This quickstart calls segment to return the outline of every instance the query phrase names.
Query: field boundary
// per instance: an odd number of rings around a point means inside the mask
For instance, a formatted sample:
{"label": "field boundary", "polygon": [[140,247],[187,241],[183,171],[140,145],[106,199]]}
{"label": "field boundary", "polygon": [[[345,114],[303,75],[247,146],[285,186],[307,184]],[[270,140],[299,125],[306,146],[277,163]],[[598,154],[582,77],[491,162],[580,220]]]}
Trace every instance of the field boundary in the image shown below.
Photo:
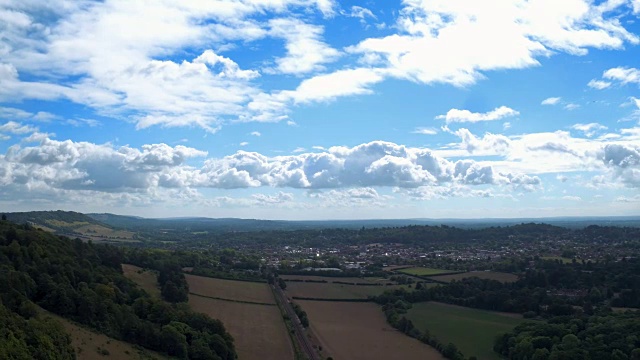
{"label": "field boundary", "polygon": [[217,300],[232,302],[246,304],[258,305],[271,306],[276,306],[276,304],[270,303],[256,302],[240,300],[231,299],[218,297],[208,296],[195,293],[191,292],[189,292],[190,295]]}
{"label": "field boundary", "polygon": [[267,281],[262,279],[250,279],[234,278],[230,276],[227,277],[223,276],[217,276],[201,272],[194,269],[190,271],[181,271],[184,273],[196,276],[218,279],[226,280],[239,281],[256,283],[267,284]]}

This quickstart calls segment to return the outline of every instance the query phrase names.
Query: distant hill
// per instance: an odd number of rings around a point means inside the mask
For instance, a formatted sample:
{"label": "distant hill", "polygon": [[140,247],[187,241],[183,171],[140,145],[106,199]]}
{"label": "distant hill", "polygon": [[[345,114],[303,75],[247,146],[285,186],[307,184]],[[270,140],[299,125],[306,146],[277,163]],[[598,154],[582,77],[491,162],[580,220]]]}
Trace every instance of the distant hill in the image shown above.
{"label": "distant hill", "polygon": [[511,226],[526,223],[541,223],[569,228],[584,228],[590,225],[640,227],[640,217],[602,217],[584,218],[580,217],[511,219],[382,219],[360,220],[320,220],[300,221],[268,220],[229,218],[217,218],[195,217],[153,219],[131,216],[125,216],[106,213],[102,214],[86,214],[95,220],[109,225],[115,228],[127,229],[133,231],[149,230],[184,231],[198,232],[202,231],[215,232],[233,232],[283,230],[327,229],[332,228],[358,229],[363,228],[402,227],[414,225],[422,226],[427,225],[436,226],[445,225],[471,229],[476,229],[499,226]]}
{"label": "distant hill", "polygon": [[71,231],[84,226],[89,225],[103,226],[108,228],[110,227],[84,214],[76,212],[59,210],[57,211],[41,211],[23,212],[5,213],[7,219],[15,223],[20,224],[28,223],[36,227],[42,228],[45,230],[53,230],[57,232]]}
{"label": "distant hill", "polygon": [[84,214],[76,212],[75,211],[39,211],[25,212],[5,213],[7,219],[18,224],[28,223],[36,228],[40,228],[46,231],[71,237],[78,237],[86,240],[103,241],[133,241],[135,233],[128,231],[115,229],[111,226]]}

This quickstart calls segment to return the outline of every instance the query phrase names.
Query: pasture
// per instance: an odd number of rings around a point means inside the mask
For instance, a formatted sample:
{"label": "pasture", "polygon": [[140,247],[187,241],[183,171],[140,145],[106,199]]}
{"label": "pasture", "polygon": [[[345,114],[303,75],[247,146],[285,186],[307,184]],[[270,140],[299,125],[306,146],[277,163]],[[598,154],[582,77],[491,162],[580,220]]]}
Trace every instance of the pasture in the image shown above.
{"label": "pasture", "polygon": [[436,336],[444,345],[452,341],[466,357],[475,356],[479,359],[500,359],[499,355],[493,352],[493,344],[496,336],[509,331],[525,320],[516,314],[508,314],[468,308],[434,302],[416,303],[408,312],[407,318],[411,320],[416,328],[422,332],[428,330],[432,336]]}
{"label": "pasture", "polygon": [[401,287],[400,285],[384,286],[368,286],[350,285],[330,283],[314,283],[292,282],[287,283],[286,293],[291,297],[321,298],[324,299],[365,299],[369,296],[376,296],[381,294],[386,290],[392,290]]}
{"label": "pasture", "polygon": [[456,280],[460,280],[465,278],[476,277],[482,279],[494,280],[499,281],[503,283],[510,283],[514,282],[518,280],[518,276],[514,274],[498,272],[488,271],[473,271],[469,272],[456,274],[433,276],[429,278],[436,280],[446,282],[450,282]]}
{"label": "pasture", "polygon": [[134,265],[126,264],[122,264],[124,276],[133,281],[139,286],[146,291],[149,295],[160,298],[160,290],[159,285],[157,281],[157,275],[155,271],[141,268]]}
{"label": "pasture", "polygon": [[318,281],[326,281],[327,283],[340,282],[356,283],[379,284],[384,284],[394,282],[388,279],[375,277],[366,277],[362,278],[356,277],[327,277],[317,276],[295,275],[280,275],[279,277],[286,281],[290,281],[292,280],[296,281],[300,280],[305,281],[305,280]]}
{"label": "pasture", "polygon": [[295,358],[291,342],[279,308],[275,305],[269,305],[249,304],[208,298],[189,294],[189,305],[195,311],[203,313],[215,319],[221,320],[235,341],[235,345],[239,360],[263,359],[268,360],[285,360]]}
{"label": "pasture", "polygon": [[235,301],[272,304],[276,304],[272,293],[267,283],[260,283],[211,278],[186,274],[184,275],[189,285],[189,292],[204,296]]}
{"label": "pasture", "polygon": [[437,360],[444,359],[436,350],[422,343],[399,332],[387,324],[380,307],[372,303],[355,303],[300,300],[296,301],[308,314],[311,330],[322,347],[322,354],[323,358],[330,356],[335,359],[350,360],[402,359],[407,360]]}
{"label": "pasture", "polygon": [[455,272],[456,271],[439,269],[420,267],[412,267],[410,268],[404,268],[397,270],[397,272],[409,275],[420,276],[430,276],[442,274],[447,273]]}

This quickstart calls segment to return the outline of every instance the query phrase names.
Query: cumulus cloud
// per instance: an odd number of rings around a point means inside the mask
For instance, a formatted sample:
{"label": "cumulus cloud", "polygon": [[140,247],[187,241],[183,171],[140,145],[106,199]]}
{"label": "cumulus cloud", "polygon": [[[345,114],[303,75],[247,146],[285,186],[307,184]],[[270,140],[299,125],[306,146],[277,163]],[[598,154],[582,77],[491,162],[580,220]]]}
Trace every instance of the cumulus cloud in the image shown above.
{"label": "cumulus cloud", "polygon": [[640,146],[636,145],[627,145],[612,144],[604,146],[602,160],[613,172],[615,177],[619,178],[627,186],[635,188],[640,188]]}
{"label": "cumulus cloud", "polygon": [[448,123],[461,122],[461,123],[468,122],[474,123],[484,121],[493,121],[515,116],[519,115],[519,112],[510,108],[505,106],[501,106],[491,111],[484,113],[475,113],[468,110],[451,109],[444,115],[437,116],[436,119],[444,120]]}
{"label": "cumulus cloud", "polygon": [[607,88],[611,86],[611,83],[606,81],[592,79],[592,80],[589,81],[588,86],[595,89],[602,90]]}
{"label": "cumulus cloud", "polygon": [[298,19],[292,18],[287,18],[283,19],[273,19],[269,21],[270,29],[269,35],[285,39],[287,52],[286,56],[276,59],[277,67],[271,71],[287,74],[292,74],[299,75],[315,71],[324,70],[322,64],[332,62],[336,60],[340,54],[337,50],[331,47],[322,41],[323,26],[320,26],[307,24]]}
{"label": "cumulus cloud", "polygon": [[541,103],[541,105],[555,105],[559,103],[561,99],[561,97],[551,97],[544,99]]}
{"label": "cumulus cloud", "polygon": [[600,131],[608,129],[606,126],[596,123],[590,123],[586,124],[578,123],[579,124],[575,124],[570,128],[583,132],[587,137],[591,137],[593,136]]}

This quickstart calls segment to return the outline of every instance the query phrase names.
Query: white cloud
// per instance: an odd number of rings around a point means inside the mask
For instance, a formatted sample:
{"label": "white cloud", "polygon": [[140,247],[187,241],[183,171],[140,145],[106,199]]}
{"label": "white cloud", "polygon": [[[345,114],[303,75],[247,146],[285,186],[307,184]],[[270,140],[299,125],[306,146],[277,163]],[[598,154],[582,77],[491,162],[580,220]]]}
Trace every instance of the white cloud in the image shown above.
{"label": "white cloud", "polygon": [[563,195],[562,200],[573,201],[582,201],[582,198],[578,196],[564,196]]}
{"label": "white cloud", "polygon": [[602,90],[607,88],[611,86],[611,84],[610,82],[592,79],[592,80],[589,81],[588,86],[595,89]]}
{"label": "white cloud", "polygon": [[420,128],[416,128],[412,133],[426,135],[434,135],[438,133],[438,131],[436,128],[430,127],[427,128],[423,127],[418,127]]}
{"label": "white cloud", "polygon": [[279,73],[300,75],[306,73],[323,70],[323,64],[335,61],[340,56],[339,52],[322,41],[323,27],[304,23],[300,20],[293,18],[282,18],[269,20],[270,29],[269,34],[272,36],[282,38],[286,40],[286,48],[287,52],[286,56],[276,59],[277,68],[272,70]]}
{"label": "white cloud", "polygon": [[250,144],[248,143],[250,142],[243,142],[239,143],[240,148],[241,147],[244,147]]}
{"label": "white cloud", "polygon": [[519,115],[519,112],[510,108],[505,106],[501,106],[491,111],[484,113],[476,113],[466,110],[452,109],[448,111],[446,115],[440,115],[435,118],[438,119],[444,119],[447,123],[462,122],[470,122],[472,123],[484,121],[493,121],[502,119],[507,117],[511,117]]}
{"label": "white cloud", "polygon": [[570,128],[583,132],[587,137],[591,137],[597,133],[597,132],[608,129],[606,126],[596,123],[591,123],[585,124],[577,123],[579,124],[575,124]]}
{"label": "white cloud", "polygon": [[377,18],[373,13],[372,11],[366,8],[358,6],[352,6],[349,13],[347,15],[351,17],[359,18],[361,23],[366,24],[366,19],[369,18],[376,20]]}
{"label": "white cloud", "polygon": [[603,78],[618,81],[623,84],[634,83],[640,83],[640,70],[635,68],[615,67],[617,68],[613,68],[606,70],[603,74]]}
{"label": "white cloud", "polygon": [[612,6],[594,6],[586,0],[570,0],[551,6],[546,0],[538,0],[526,2],[473,2],[461,0],[438,0],[434,1],[406,0],[397,22],[400,33],[381,38],[367,39],[348,49],[352,52],[362,54],[364,58],[375,59],[377,55],[379,65],[391,69],[390,75],[422,83],[448,83],[457,86],[468,86],[483,78],[488,70],[525,68],[539,65],[537,58],[551,55],[556,52],[564,52],[575,55],[585,55],[589,48],[623,49],[625,41],[636,45],[640,39],[623,27],[615,15],[618,8],[624,5],[620,2],[611,3]]}
{"label": "white cloud", "polygon": [[541,103],[541,105],[555,105],[559,103],[561,99],[561,97],[550,97],[546,99],[544,99]]}
{"label": "white cloud", "polygon": [[565,109],[571,111],[580,108],[580,105],[578,104],[573,103],[569,103],[565,105],[564,108]]}
{"label": "white cloud", "polygon": [[302,147],[298,147],[296,148],[291,152],[294,153],[301,153],[305,151],[306,151],[306,149]]}
{"label": "white cloud", "polygon": [[253,136],[260,137],[261,135],[261,133],[257,131],[254,131],[249,134]]}

